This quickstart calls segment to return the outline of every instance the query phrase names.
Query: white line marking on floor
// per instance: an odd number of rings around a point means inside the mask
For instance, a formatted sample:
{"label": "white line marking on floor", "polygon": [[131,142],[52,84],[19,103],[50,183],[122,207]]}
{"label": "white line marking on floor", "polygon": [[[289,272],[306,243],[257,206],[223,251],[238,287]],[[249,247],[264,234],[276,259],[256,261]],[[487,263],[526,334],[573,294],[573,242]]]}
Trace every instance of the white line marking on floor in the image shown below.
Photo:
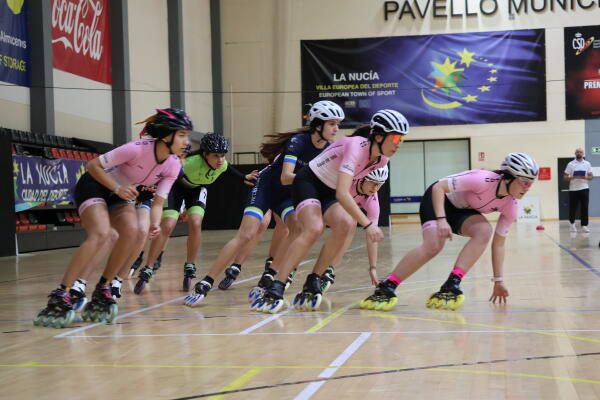
{"label": "white line marking on floor", "polygon": [[[177,298],[148,307],[137,310],[121,315],[117,316],[114,321],[118,320],[147,311],[158,308],[160,307],[174,302],[181,301],[186,297],[182,296]],[[54,336],[54,338],[63,338],[71,335],[72,334],[77,333],[99,326],[106,324],[104,323],[94,323],[89,325],[88,325],[65,332],[58,335]],[[251,280],[258,279],[259,275],[242,280],[233,283],[234,285],[243,283]]]}
{"label": "white line marking on floor", "polygon": [[[329,378],[358,350],[371,335],[369,331],[368,333],[363,333],[351,344],[330,364],[330,368],[327,368],[317,377],[322,378]],[[294,400],[307,400],[311,398],[313,394],[317,392],[325,383],[326,381],[311,382],[303,391],[294,398]]]}

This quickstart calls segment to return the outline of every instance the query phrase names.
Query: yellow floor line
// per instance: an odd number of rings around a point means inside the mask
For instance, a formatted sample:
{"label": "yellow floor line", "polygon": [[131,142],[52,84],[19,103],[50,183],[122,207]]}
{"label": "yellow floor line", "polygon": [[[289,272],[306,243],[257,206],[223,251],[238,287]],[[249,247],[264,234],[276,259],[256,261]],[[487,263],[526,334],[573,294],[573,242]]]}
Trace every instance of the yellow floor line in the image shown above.
{"label": "yellow floor line", "polygon": [[[220,392],[224,392],[238,389],[262,371],[264,368],[256,367],[247,372],[243,375],[219,390]],[[207,399],[211,400],[216,400],[221,399],[227,395],[215,395],[217,396],[212,396]]]}
{"label": "yellow floor line", "polygon": [[[473,323],[462,321],[450,321],[431,318],[412,317],[408,317],[395,315],[388,315],[389,318],[395,318],[411,320],[417,320],[433,322],[439,322],[449,324],[454,324],[467,326],[471,326],[491,328],[503,330],[517,331],[522,331],[535,334],[566,338],[575,340],[591,342],[596,343],[600,343],[600,339],[595,339],[576,336],[558,333],[546,332],[531,332],[531,330],[501,326],[478,323]],[[458,312],[457,315],[462,315]],[[386,315],[384,314],[378,314],[381,315]]]}
{"label": "yellow floor line", "polygon": [[[220,391],[228,391],[237,389],[241,387],[259,373],[266,369],[323,369],[331,367],[327,365],[319,366],[284,366],[280,365],[276,366],[247,366],[243,365],[237,366],[209,365],[130,365],[108,364],[44,364],[37,362],[28,362],[30,363],[12,364],[2,364],[0,367],[50,367],[65,368],[100,367],[123,368],[180,368],[203,369],[250,369],[245,374],[219,390]],[[587,379],[539,375],[535,374],[517,373],[494,371],[471,370],[467,369],[437,368],[431,368],[423,371],[465,373],[487,375],[509,376],[572,382],[583,383],[600,384],[600,381]],[[343,369],[377,370],[381,371],[401,369],[405,367],[399,366],[354,366],[345,365],[336,368]],[[216,396],[209,399],[220,399],[220,396]]]}
{"label": "yellow floor line", "polygon": [[461,369],[455,369],[436,368],[427,370],[428,371],[452,372],[457,373],[466,373],[475,374],[492,375],[509,376],[542,379],[560,381],[576,382],[581,383],[585,383],[600,384],[600,381],[597,380],[593,380],[577,378],[550,376],[532,374],[518,373],[505,372],[489,371],[471,370]]}
{"label": "yellow floor line", "polygon": [[349,305],[351,306],[341,308],[329,316],[312,327],[306,331],[306,333],[315,332],[319,331],[319,330],[344,313],[351,307],[355,304]]}
{"label": "yellow floor line", "polygon": [[[265,366],[231,365],[171,365],[149,364],[60,364],[49,364],[37,362],[27,362],[29,363],[9,364],[0,364],[0,367],[10,368],[11,367],[40,367],[71,368],[92,368],[96,367],[111,368],[155,368],[210,369],[252,369],[257,368],[262,369],[323,369],[330,368],[330,365],[303,366],[289,365]],[[353,369],[370,369],[389,370],[402,368],[404,367],[362,366],[341,366],[336,368]]]}

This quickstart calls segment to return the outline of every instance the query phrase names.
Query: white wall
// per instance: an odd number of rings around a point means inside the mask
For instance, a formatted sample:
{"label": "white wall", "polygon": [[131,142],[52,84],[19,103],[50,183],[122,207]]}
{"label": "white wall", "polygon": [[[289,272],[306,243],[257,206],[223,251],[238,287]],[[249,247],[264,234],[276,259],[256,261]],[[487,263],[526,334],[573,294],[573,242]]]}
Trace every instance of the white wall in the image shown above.
{"label": "white wall", "polygon": [[111,86],[53,68],[55,120],[55,131],[58,136],[73,137],[112,143],[112,109]]}
{"label": "white wall", "polygon": [[[530,192],[542,198],[542,218],[558,218],[556,157],[571,157],[575,148],[584,146],[584,121],[565,121],[563,34],[563,27],[599,24],[600,12],[597,7],[586,10],[567,11],[559,10],[515,15],[515,19],[509,19],[507,1],[497,1],[501,8],[492,16],[433,18],[430,12],[424,17],[383,20],[383,1],[343,0],[224,0],[222,6],[222,21],[223,71],[224,89],[232,88],[233,92],[225,102],[225,134],[234,136],[234,151],[256,151],[263,135],[268,132],[293,129],[299,126],[301,108],[300,39],[329,39],[453,33],[534,28],[546,28],[547,90],[548,121],[541,122],[423,127],[411,129],[410,137],[421,139],[471,138],[471,165],[475,168],[496,169],[504,155],[512,150],[531,153],[541,165],[552,168],[552,180],[537,183]],[[468,0],[471,11],[478,8],[479,0]],[[476,161],[478,152],[485,152],[487,157],[485,162]]]}
{"label": "white wall", "polygon": [[[128,0],[130,69],[131,89],[131,119],[133,123],[141,121],[155,113],[156,108],[170,107],[169,80],[167,5],[166,0]],[[133,138],[136,138],[143,125],[137,125],[132,132]]]}
{"label": "white wall", "polygon": [[0,82],[0,127],[28,131],[30,130],[30,101],[29,88],[17,86],[4,82]]}
{"label": "white wall", "polygon": [[185,89],[186,93],[185,98],[186,110],[193,120],[195,130],[203,132],[213,131],[212,70],[211,47],[210,0],[182,0],[183,14],[183,32]]}

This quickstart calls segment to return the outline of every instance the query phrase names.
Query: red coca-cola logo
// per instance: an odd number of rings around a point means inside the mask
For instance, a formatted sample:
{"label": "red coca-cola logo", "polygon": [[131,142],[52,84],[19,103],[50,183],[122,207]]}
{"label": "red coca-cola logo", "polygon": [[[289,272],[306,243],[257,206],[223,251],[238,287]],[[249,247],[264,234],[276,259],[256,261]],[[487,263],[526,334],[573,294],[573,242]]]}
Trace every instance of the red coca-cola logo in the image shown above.
{"label": "red coca-cola logo", "polygon": [[108,8],[108,0],[52,0],[52,29],[53,63],[56,68],[105,83],[112,83],[110,67],[111,54],[110,47]]}

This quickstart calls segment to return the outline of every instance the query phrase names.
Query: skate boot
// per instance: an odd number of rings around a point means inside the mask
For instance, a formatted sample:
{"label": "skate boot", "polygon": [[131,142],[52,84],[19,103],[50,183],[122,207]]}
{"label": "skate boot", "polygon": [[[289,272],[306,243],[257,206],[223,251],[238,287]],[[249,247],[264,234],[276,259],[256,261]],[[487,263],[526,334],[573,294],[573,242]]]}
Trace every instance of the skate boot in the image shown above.
{"label": "skate boot", "polygon": [[434,293],[427,299],[426,304],[427,308],[435,308],[455,311],[462,305],[465,297],[460,287],[461,278],[451,273],[446,282],[441,287],[439,291]]}
{"label": "skate boot", "polygon": [[219,284],[218,287],[219,289],[224,290],[228,289],[236,279],[239,274],[241,270],[241,265],[239,264],[233,264],[225,270],[225,275],[226,275]]}
{"label": "skate boot", "polygon": [[195,264],[187,262],[184,265],[184,274],[183,283],[182,288],[183,286],[183,291],[187,292],[190,288],[192,280],[192,279],[196,277],[196,268]]}
{"label": "skate boot", "polygon": [[266,291],[273,283],[275,276],[277,272],[269,267],[263,273],[256,287],[252,288],[248,295],[248,299],[251,304],[257,299],[264,296]]}
{"label": "skate boot", "polygon": [[142,251],[138,257],[132,265],[129,272],[128,277],[128,278],[132,278],[135,274],[137,270],[141,265],[143,261],[143,257],[144,251]]}
{"label": "skate boot", "polygon": [[292,283],[297,272],[297,270],[295,267],[290,273],[287,278],[286,280],[285,289],[287,290]]}
{"label": "skate boot", "polygon": [[82,317],[83,321],[101,322],[111,323],[116,317],[118,313],[118,306],[112,296],[111,286],[107,284],[102,284],[98,283],[92,295],[92,301],[85,306],[82,312]]}
{"label": "skate boot", "polygon": [[164,251],[161,251],[161,252],[155,261],[152,268],[153,268],[153,271],[158,271],[156,270],[160,269],[162,261],[162,258]]}
{"label": "skate boot", "polygon": [[251,304],[250,309],[260,312],[275,314],[283,307],[284,303],[283,296],[285,289],[285,284],[278,281],[274,281],[268,289],[266,289],[265,294],[257,299]]}
{"label": "skate boot", "polygon": [[331,286],[334,282],[335,278],[335,271],[333,267],[334,266],[328,266],[326,270],[321,277],[322,284],[321,285],[321,289],[322,293],[326,293]]}
{"label": "skate boot", "polygon": [[191,307],[193,307],[203,300],[211,289],[213,285],[205,280],[202,280],[196,284],[193,291],[189,295],[185,297],[184,301],[184,305]]}
{"label": "skate boot", "polygon": [[397,304],[397,299],[395,292],[397,285],[389,280],[386,280],[379,283],[374,293],[360,302],[358,306],[362,309],[366,309],[388,311],[392,309]]}
{"label": "skate boot", "polygon": [[134,293],[138,295],[141,294],[147,284],[151,278],[153,274],[154,270],[148,266],[145,266],[140,272],[138,277],[139,279],[134,288]]}
{"label": "skate boot", "polygon": [[122,294],[122,279],[115,277],[116,278],[111,281],[111,292],[114,300],[116,301],[117,298],[121,298]]}
{"label": "skate boot", "polygon": [[308,275],[302,291],[296,295],[293,301],[294,308],[304,311],[315,311],[319,309],[322,299],[321,284],[321,276],[314,273]]}
{"label": "skate boot", "polygon": [[71,323],[75,316],[75,312],[73,309],[69,292],[60,288],[51,292],[46,308],[42,309],[36,316],[33,322],[35,326],[43,325],[44,326],[50,326],[56,328],[65,328]]}
{"label": "skate boot", "polygon": [[87,302],[88,301],[85,293],[86,287],[86,281],[82,279],[77,279],[69,291],[74,311],[80,311]]}

